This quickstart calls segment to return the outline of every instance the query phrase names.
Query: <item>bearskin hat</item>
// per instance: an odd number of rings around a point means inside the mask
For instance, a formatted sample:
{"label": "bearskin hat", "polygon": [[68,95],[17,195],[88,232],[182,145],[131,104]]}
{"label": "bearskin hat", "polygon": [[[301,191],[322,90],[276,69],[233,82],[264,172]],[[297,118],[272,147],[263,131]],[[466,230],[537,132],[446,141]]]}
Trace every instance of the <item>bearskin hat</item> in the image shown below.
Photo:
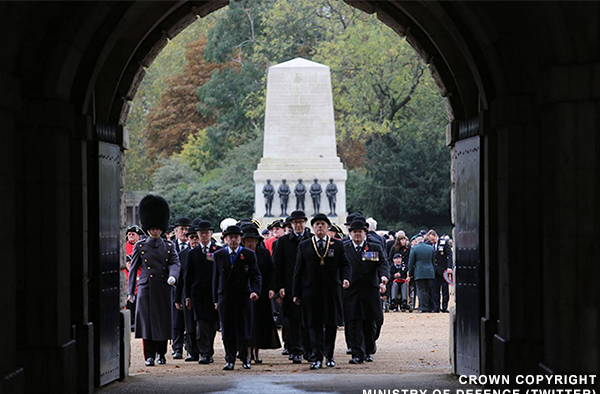
{"label": "bearskin hat", "polygon": [[139,215],[142,229],[147,232],[151,228],[160,228],[165,233],[169,226],[169,221],[170,211],[168,202],[162,197],[158,195],[148,194],[140,201],[139,208]]}

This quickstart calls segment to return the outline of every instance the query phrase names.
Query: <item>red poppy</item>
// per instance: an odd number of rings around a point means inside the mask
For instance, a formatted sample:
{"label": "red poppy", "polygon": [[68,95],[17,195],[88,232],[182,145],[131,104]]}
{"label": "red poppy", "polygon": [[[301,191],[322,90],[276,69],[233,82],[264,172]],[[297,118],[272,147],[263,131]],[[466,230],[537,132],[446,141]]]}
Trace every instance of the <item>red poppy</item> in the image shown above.
{"label": "red poppy", "polygon": [[242,253],[240,256],[241,261],[242,260],[246,259],[245,258],[245,257]]}
{"label": "red poppy", "polygon": [[367,251],[369,250],[368,246],[366,245],[364,250]]}

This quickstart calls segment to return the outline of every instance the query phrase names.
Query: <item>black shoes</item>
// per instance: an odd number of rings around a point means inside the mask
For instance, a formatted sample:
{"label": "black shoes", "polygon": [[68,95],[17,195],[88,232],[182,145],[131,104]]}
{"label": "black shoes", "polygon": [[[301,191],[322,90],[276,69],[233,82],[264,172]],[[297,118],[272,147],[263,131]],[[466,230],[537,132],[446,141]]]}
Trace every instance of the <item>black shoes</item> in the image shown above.
{"label": "black shoes", "polygon": [[197,356],[188,355],[185,359],[186,362],[194,362],[199,361],[199,357]]}
{"label": "black shoes", "polygon": [[301,364],[302,362],[302,356],[298,355],[293,355],[292,360],[293,363],[296,364]]}
{"label": "black shoes", "polygon": [[159,355],[158,357],[157,364],[162,365],[166,364],[166,360],[165,355]]}
{"label": "black shoes", "polygon": [[368,355],[366,356],[364,361],[369,362],[373,362],[373,357],[372,355]]}
{"label": "black shoes", "polygon": [[316,370],[321,369],[322,365],[322,361],[316,361],[312,363],[310,367],[311,370]]}
{"label": "black shoes", "polygon": [[449,313],[449,310],[447,309],[442,309],[441,312],[444,313]]}
{"label": "black shoes", "polygon": [[247,357],[242,363],[242,368],[247,369],[251,369],[251,363],[249,359]]}
{"label": "black shoes", "polygon": [[346,351],[346,353],[347,355],[351,355],[352,353],[352,349],[348,348]]}
{"label": "black shoes", "polygon": [[335,367],[336,364],[334,359],[332,357],[331,359],[327,359],[326,364],[327,367]]}
{"label": "black shoes", "polygon": [[203,356],[199,359],[198,363],[200,364],[204,364],[205,365],[210,363],[210,358],[205,356]]}
{"label": "black shoes", "polygon": [[183,359],[183,357],[182,353],[178,352],[174,352],[173,355],[173,359]]}
{"label": "black shoes", "polygon": [[147,366],[155,366],[155,362],[154,358],[150,357],[146,359],[145,364]]}
{"label": "black shoes", "polygon": [[283,349],[282,354],[283,355],[290,355],[289,351],[287,350],[289,349]]}
{"label": "black shoes", "polygon": [[363,360],[357,357],[354,357],[349,360],[349,364],[362,364],[363,362]]}
{"label": "black shoes", "polygon": [[230,362],[226,363],[223,369],[225,371],[230,371],[234,370],[234,363],[228,363]]}

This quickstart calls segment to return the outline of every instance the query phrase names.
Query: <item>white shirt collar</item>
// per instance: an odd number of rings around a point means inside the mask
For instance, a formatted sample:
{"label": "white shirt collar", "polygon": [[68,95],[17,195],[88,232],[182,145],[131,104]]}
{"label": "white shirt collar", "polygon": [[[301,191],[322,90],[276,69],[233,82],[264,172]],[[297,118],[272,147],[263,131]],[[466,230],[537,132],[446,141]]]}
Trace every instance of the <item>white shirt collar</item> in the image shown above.
{"label": "white shirt collar", "polygon": [[352,243],[353,243],[355,250],[358,247],[363,247],[365,243],[365,241],[363,241],[360,245],[356,244],[353,240]]}

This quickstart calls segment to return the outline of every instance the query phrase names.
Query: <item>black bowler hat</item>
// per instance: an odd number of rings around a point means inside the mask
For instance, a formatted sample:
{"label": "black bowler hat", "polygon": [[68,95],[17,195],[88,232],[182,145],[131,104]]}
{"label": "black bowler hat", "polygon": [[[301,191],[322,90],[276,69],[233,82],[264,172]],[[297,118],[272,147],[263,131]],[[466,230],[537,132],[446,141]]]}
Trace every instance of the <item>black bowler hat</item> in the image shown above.
{"label": "black bowler hat", "polygon": [[326,214],[318,213],[320,214],[316,214],[311,220],[311,227],[317,221],[325,221],[330,227],[331,225],[331,223],[329,219]]}
{"label": "black bowler hat", "polygon": [[169,204],[163,197],[158,195],[148,194],[140,201],[139,210],[140,222],[143,230],[147,231],[152,228],[157,228],[161,229],[163,233],[167,232],[170,213]]}
{"label": "black bowler hat", "polygon": [[230,225],[232,226],[228,226],[224,232],[223,231],[222,236],[223,238],[229,235],[237,234],[239,235],[243,235],[243,233],[240,228],[241,227],[234,225]]}
{"label": "black bowler hat", "polygon": [[214,228],[210,221],[206,220],[202,220],[197,224],[196,229],[196,231],[202,231],[207,230],[214,231]]}
{"label": "black bowler hat", "polygon": [[366,222],[358,219],[354,219],[350,225],[349,231],[356,230],[362,230],[367,231],[367,229]]}
{"label": "black bowler hat", "polygon": [[244,228],[243,233],[242,239],[252,238],[263,239],[262,235],[258,232],[258,229],[253,226],[248,226]]}
{"label": "black bowler hat", "polygon": [[190,219],[186,217],[181,217],[183,218],[179,218],[174,225],[174,227],[183,226],[190,226],[192,223]]}
{"label": "black bowler hat", "polygon": [[291,227],[291,220],[289,216],[283,221],[283,226],[284,228],[288,228]]}
{"label": "black bowler hat", "polygon": [[357,215],[353,213],[348,215],[345,223],[344,224],[344,225],[349,226],[354,219]]}
{"label": "black bowler hat", "polygon": [[193,225],[189,226],[186,236],[195,235],[196,235],[197,230],[196,226]]}
{"label": "black bowler hat", "polygon": [[300,210],[296,210],[292,212],[288,218],[289,222],[290,222],[297,219],[301,219],[306,221],[308,220],[304,211]]}
{"label": "black bowler hat", "polygon": [[197,226],[197,225],[204,219],[200,218],[196,217],[198,218],[193,219],[192,224],[193,225]]}

